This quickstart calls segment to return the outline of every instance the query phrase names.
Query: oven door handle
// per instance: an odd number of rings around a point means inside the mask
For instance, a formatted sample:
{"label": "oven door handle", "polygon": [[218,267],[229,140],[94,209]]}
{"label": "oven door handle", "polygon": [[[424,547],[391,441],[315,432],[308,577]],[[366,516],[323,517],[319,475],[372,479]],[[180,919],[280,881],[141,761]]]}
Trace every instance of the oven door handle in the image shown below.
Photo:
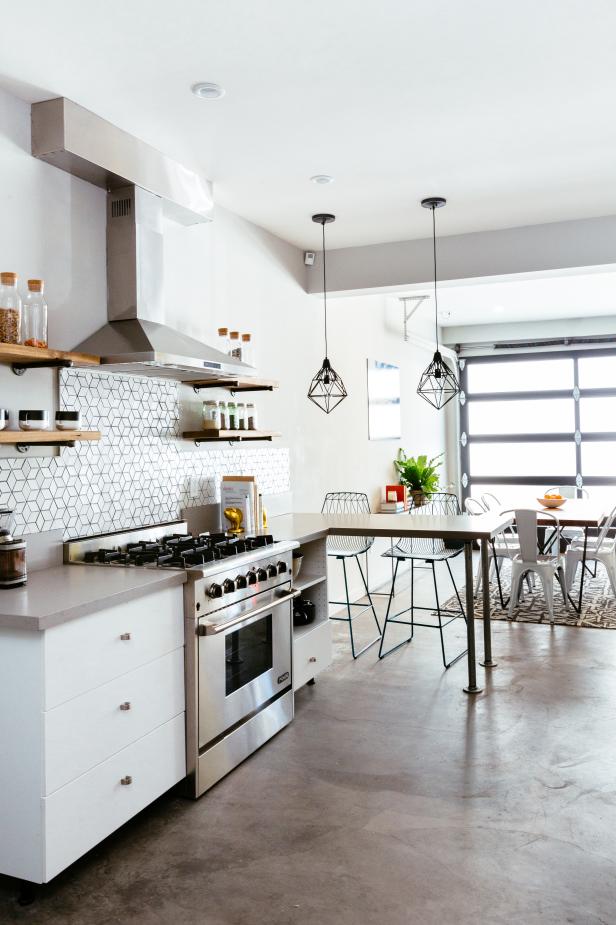
{"label": "oven door handle", "polygon": [[210,635],[216,635],[242,623],[252,620],[271,610],[300,596],[301,591],[293,589],[290,592],[282,594],[267,604],[241,615],[234,619],[224,623],[216,625],[212,624],[200,624],[197,631],[199,636]]}

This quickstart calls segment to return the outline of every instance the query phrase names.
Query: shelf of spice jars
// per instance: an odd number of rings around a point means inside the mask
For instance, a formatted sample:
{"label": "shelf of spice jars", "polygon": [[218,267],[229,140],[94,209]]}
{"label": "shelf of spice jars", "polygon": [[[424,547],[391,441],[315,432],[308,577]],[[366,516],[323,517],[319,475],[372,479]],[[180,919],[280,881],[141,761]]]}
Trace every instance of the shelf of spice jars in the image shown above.
{"label": "shelf of spice jars", "polygon": [[188,431],[183,433],[183,438],[191,440],[198,444],[204,442],[218,442],[222,441],[233,442],[256,441],[270,441],[274,438],[281,436],[281,433],[272,431],[248,430],[234,430],[209,428],[198,431]]}
{"label": "shelf of spice jars", "polygon": [[101,439],[101,433],[97,431],[72,430],[53,430],[27,431],[1,430],[0,435],[0,445],[21,445],[25,446],[44,445],[71,445],[76,442],[87,441],[97,441]]}
{"label": "shelf of spice jars", "polygon": [[56,350],[40,347],[35,347],[18,344],[0,343],[0,364],[11,365],[16,372],[21,372],[29,368],[43,367],[98,366],[100,362],[100,357],[94,355]]}
{"label": "shelf of spice jars", "polygon": [[198,381],[192,381],[186,384],[192,385],[195,391],[220,388],[235,392],[273,391],[279,387],[279,382],[275,380],[262,379],[249,377],[241,378],[222,377]]}

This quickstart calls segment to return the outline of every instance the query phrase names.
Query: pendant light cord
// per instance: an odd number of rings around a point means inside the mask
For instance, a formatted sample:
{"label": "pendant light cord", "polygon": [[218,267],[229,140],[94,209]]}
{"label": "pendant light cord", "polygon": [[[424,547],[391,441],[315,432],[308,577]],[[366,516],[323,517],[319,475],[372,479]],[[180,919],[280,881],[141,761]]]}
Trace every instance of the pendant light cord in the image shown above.
{"label": "pendant light cord", "polygon": [[434,290],[435,312],[435,329],[436,351],[439,349],[438,330],[438,312],[437,289],[437,266],[436,245],[435,222],[435,216],[436,206],[432,204],[433,236],[433,255],[434,277]]}
{"label": "pendant light cord", "polygon": [[325,359],[328,355],[327,326],[327,298],[326,275],[326,259],[325,236],[325,219],[322,222],[322,242],[323,264],[323,283],[324,305],[324,324],[325,346]]}

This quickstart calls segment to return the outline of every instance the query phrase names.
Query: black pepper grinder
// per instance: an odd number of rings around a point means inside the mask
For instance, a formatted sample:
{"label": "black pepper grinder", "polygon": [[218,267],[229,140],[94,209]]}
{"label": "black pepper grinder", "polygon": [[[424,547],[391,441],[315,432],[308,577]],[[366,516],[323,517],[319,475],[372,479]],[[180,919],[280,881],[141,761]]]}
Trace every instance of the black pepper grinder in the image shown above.
{"label": "black pepper grinder", "polygon": [[12,510],[4,509],[0,511],[0,588],[13,588],[25,584],[27,580],[26,555],[26,541],[22,538],[14,537],[12,531],[13,527]]}

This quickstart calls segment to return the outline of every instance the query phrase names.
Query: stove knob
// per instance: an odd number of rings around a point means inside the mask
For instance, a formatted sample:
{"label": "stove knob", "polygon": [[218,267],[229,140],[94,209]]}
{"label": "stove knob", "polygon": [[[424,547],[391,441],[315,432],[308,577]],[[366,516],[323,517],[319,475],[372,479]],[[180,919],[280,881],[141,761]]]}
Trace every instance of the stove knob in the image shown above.
{"label": "stove knob", "polygon": [[259,568],[256,573],[258,582],[259,581],[265,581],[269,578],[268,577],[267,571],[263,568]]}
{"label": "stove knob", "polygon": [[206,592],[210,598],[218,598],[222,597],[223,591],[221,584],[213,583]]}
{"label": "stove knob", "polygon": [[226,593],[232,593],[235,589],[235,583],[232,579],[228,578],[223,581],[223,591],[226,595]]}
{"label": "stove knob", "polygon": [[267,572],[268,578],[274,578],[276,577],[278,573],[277,568],[274,564],[271,564],[267,566]]}
{"label": "stove knob", "polygon": [[283,574],[287,572],[288,570],[286,562],[285,562],[281,560],[277,564],[277,570],[278,574]]}
{"label": "stove knob", "polygon": [[238,590],[243,589],[247,587],[247,577],[243,575],[238,575],[235,580],[235,588]]}
{"label": "stove knob", "polygon": [[247,578],[248,585],[253,585],[257,583],[257,575],[255,570],[253,569],[246,574],[246,580]]}

